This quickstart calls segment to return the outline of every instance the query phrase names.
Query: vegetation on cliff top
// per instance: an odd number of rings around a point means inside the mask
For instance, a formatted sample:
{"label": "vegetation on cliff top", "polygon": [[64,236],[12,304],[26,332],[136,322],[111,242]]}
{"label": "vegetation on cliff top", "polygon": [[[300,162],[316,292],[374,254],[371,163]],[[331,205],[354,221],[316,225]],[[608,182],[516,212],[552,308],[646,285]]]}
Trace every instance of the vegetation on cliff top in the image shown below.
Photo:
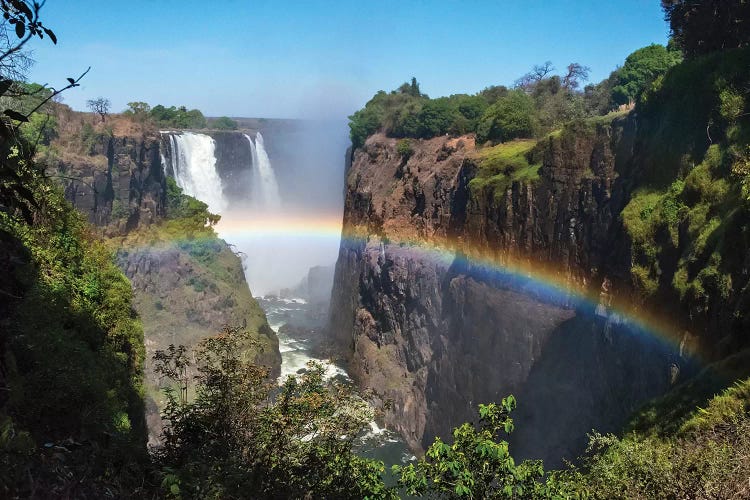
{"label": "vegetation on cliff top", "polygon": [[473,193],[479,193],[486,191],[492,192],[497,199],[504,196],[507,189],[515,182],[532,182],[539,178],[538,171],[541,165],[536,148],[538,141],[529,139],[521,139],[481,149],[477,155],[479,169],[474,177],[470,182],[469,186]]}
{"label": "vegetation on cliff top", "polygon": [[[133,313],[130,285],[113,263],[111,255],[32,160],[35,151],[28,138],[48,133],[41,119],[11,108],[0,121],[0,320],[0,491],[3,496],[91,496],[241,497],[249,493],[262,497],[390,498],[399,491],[382,483],[383,464],[354,456],[351,442],[372,418],[369,408],[345,386],[325,383],[320,366],[287,380],[278,392],[246,355],[239,330],[231,328],[203,342],[197,352],[197,390],[193,399],[167,391],[165,445],[153,462],[145,458],[142,391],[143,341],[140,323]],[[626,74],[578,92],[585,69],[571,64],[565,76],[549,76],[549,65],[540,66],[512,90],[492,86],[479,94],[429,100],[414,80],[391,94],[380,93],[351,119],[354,145],[359,147],[377,129],[398,137],[421,137],[474,131],[484,138],[507,142],[482,152],[483,178],[489,184],[536,176],[533,140],[571,119],[609,109],[616,81],[625,97],[637,101],[646,159],[637,190],[622,217],[634,245],[633,279],[645,294],[675,293],[697,318],[708,318],[711,311],[732,315],[738,334],[749,331],[747,277],[743,266],[749,249],[748,211],[750,184],[749,61],[747,1],[704,2],[664,1],[677,43],[689,59],[661,75],[633,72],[636,85],[628,88]],[[642,411],[629,434],[621,437],[595,435],[580,467],[547,475],[538,462],[516,464],[500,434],[512,431],[513,399],[480,407],[479,423],[458,426],[451,445],[437,439],[421,461],[397,470],[400,487],[410,494],[462,498],[595,498],[748,496],[750,380],[743,378],[725,390],[700,376]],[[216,221],[203,204],[185,197],[170,183],[168,197],[174,218],[138,237],[160,239],[189,234],[187,252],[210,267],[200,236],[212,237],[211,223]],[[0,3],[18,35],[55,36],[38,21],[38,6],[17,0]],[[156,355],[159,370],[183,389],[190,374],[187,351],[174,346]],[[199,119],[186,110],[165,110],[164,120]],[[6,96],[13,82],[1,79],[0,94]],[[699,15],[708,4],[716,15]]]}
{"label": "vegetation on cliff top", "polygon": [[446,134],[455,135],[475,133],[478,142],[503,142],[520,138],[540,138],[570,121],[593,116],[604,115],[620,106],[636,102],[649,85],[681,60],[680,52],[672,45],[668,48],[654,44],[636,51],[628,57],[623,67],[616,70],[604,81],[581,88],[588,77],[588,68],[576,63],[569,64],[561,74],[554,74],[555,69],[550,62],[535,66],[531,71],[517,80],[512,88],[501,86],[491,86],[474,95],[460,94],[432,99],[421,92],[415,78],[389,93],[380,91],[360,110],[350,116],[350,137],[355,148],[363,146],[367,137],[377,132],[382,132],[391,137],[428,138]]}
{"label": "vegetation on cliff top", "polygon": [[733,318],[732,327],[738,335],[749,330],[750,324],[747,305],[750,300],[746,287],[745,257],[750,246],[750,207],[747,190],[750,173],[750,118],[747,91],[750,86],[750,49],[735,49],[700,57],[684,62],[656,81],[644,95],[639,106],[644,167],[638,188],[621,215],[633,245],[633,282],[648,298],[660,295],[679,303],[700,326],[707,324],[719,313]]}

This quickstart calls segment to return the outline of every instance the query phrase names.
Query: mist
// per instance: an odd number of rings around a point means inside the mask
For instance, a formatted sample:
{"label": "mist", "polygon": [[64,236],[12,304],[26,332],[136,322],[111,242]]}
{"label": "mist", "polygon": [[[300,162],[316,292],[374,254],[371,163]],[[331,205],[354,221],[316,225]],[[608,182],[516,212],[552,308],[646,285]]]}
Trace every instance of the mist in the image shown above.
{"label": "mist", "polygon": [[[247,280],[253,295],[259,296],[279,293],[281,289],[294,287],[305,278],[310,268],[316,266],[333,266],[338,254],[343,207],[345,156],[349,143],[347,123],[342,120],[283,120],[261,119],[242,124],[257,126],[263,137],[266,150],[276,178],[280,203],[272,208],[259,207],[247,194],[247,190],[224,185],[229,205],[216,229],[220,236],[235,247],[242,255]],[[230,181],[245,186],[253,182],[250,170],[246,170]]]}

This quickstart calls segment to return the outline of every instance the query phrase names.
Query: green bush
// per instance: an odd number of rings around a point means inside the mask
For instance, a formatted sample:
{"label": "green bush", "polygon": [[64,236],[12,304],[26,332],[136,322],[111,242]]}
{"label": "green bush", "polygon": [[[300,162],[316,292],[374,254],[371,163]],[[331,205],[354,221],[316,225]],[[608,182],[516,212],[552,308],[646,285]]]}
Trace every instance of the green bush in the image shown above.
{"label": "green bush", "polygon": [[280,389],[269,379],[267,370],[249,362],[244,354],[250,345],[249,337],[242,329],[226,327],[221,334],[205,339],[194,353],[197,364],[195,398],[188,400],[190,357],[185,348],[172,346],[167,350],[157,352],[154,358],[158,372],[172,382],[164,389],[168,401],[163,414],[169,425],[164,428],[163,446],[157,454],[162,473],[163,495],[178,494],[189,498],[205,496],[208,491],[213,498],[243,498],[250,492],[257,498],[396,498],[383,482],[384,464],[355,456],[352,448],[354,439],[367,427],[374,415],[368,404],[352,392],[351,388],[337,382],[325,382],[323,366],[311,363],[302,375],[288,377]]}
{"label": "green bush", "polygon": [[479,123],[477,130],[477,141],[482,142],[489,140],[509,141],[518,138],[529,138],[533,137],[538,127],[534,102],[533,98],[521,90],[515,90],[509,92],[506,96],[501,98],[486,110]]}
{"label": "green bush", "polygon": [[612,101],[617,104],[625,104],[637,102],[643,92],[659,77],[665,74],[672,67],[681,62],[682,57],[679,51],[666,49],[663,45],[653,44],[637,50],[628,56],[623,67],[615,72],[616,85],[612,89]]}
{"label": "green bush", "polygon": [[162,105],[155,105],[149,112],[149,116],[160,126],[181,129],[199,129],[206,128],[207,122],[203,114],[197,109],[188,110],[185,106],[176,107],[172,106],[168,108]]}
{"label": "green bush", "polygon": [[408,159],[413,153],[413,146],[410,139],[402,139],[398,141],[396,149],[398,154],[402,156],[403,158]]}
{"label": "green bush", "polygon": [[238,123],[230,118],[225,116],[221,116],[223,117],[218,118],[212,122],[213,128],[221,130],[236,130],[238,127]]}
{"label": "green bush", "polygon": [[666,435],[647,434],[632,432],[620,437],[592,433],[587,453],[580,466],[555,475],[556,481],[578,491],[582,496],[597,499],[662,498],[723,498],[744,497],[747,493],[747,478],[750,474],[750,463],[746,458],[750,449],[750,421],[748,409],[750,381],[744,380],[711,399],[705,409],[692,407],[691,416],[680,427]]}
{"label": "green bush", "polygon": [[[19,435],[26,433],[36,444],[48,443],[65,448],[65,442],[83,443],[62,462],[50,466],[47,450],[35,446],[24,446],[24,458],[0,443],[0,463],[14,463],[13,467],[0,471],[0,487],[3,495],[27,495],[29,486],[28,477],[32,473],[40,491],[50,491],[54,488],[81,488],[91,492],[106,484],[116,489],[115,483],[124,479],[120,474],[125,462],[134,465],[145,457],[146,432],[144,418],[142,376],[144,356],[143,332],[140,323],[133,313],[131,285],[114,263],[112,254],[91,232],[82,218],[64,199],[58,188],[41,179],[27,185],[44,204],[37,209],[35,225],[5,213],[0,214],[0,246],[15,239],[24,247],[11,271],[12,279],[24,287],[21,296],[7,304],[0,350],[3,354],[0,364],[6,377],[8,391],[0,406],[0,421],[9,422]],[[14,466],[26,471],[20,483],[10,476]]]}

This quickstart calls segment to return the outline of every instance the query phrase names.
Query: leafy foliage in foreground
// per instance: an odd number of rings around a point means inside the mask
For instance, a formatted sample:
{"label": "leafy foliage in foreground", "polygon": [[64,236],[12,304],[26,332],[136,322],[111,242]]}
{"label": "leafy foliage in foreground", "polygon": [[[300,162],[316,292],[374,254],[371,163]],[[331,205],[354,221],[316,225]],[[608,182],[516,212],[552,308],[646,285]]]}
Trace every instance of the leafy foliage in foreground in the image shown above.
{"label": "leafy foliage in foreground", "polygon": [[221,334],[204,340],[196,352],[195,398],[189,402],[185,390],[189,365],[185,351],[176,347],[157,353],[158,371],[182,388],[178,393],[169,385],[166,390],[168,401],[164,414],[167,425],[164,435],[164,447],[159,453],[159,461],[165,472],[162,486],[170,495],[207,498],[245,498],[251,491],[254,498],[305,498],[311,495],[318,498],[393,498],[382,482],[383,464],[358,457],[352,453],[353,440],[366,428],[373,417],[372,411],[366,402],[354,394],[351,387],[337,382],[326,382],[323,366],[311,364],[303,375],[288,377],[280,389],[267,378],[268,372],[244,357],[249,337],[239,328],[225,328]]}
{"label": "leafy foliage in foreground", "polygon": [[510,414],[517,404],[512,395],[498,404],[479,405],[479,427],[465,423],[453,430],[453,444],[448,444],[437,438],[418,462],[404,467],[395,466],[394,470],[399,476],[399,485],[410,495],[456,498],[508,499],[519,498],[547,498],[553,495],[556,485],[544,486],[545,475],[541,461],[525,461],[517,465],[509,453],[508,443],[498,438],[501,432],[509,434],[514,426]]}
{"label": "leafy foliage in foreground", "polygon": [[743,379],[709,400],[704,408],[694,409],[689,417],[670,433],[662,435],[642,431],[628,433],[621,438],[593,433],[587,452],[580,467],[556,474],[556,480],[569,484],[572,490],[596,499],[669,498],[747,498],[750,493],[750,486],[747,479],[750,473],[750,379]]}
{"label": "leafy foliage in foreground", "polygon": [[0,472],[0,496],[28,495],[36,489],[50,493],[77,496],[118,486],[145,457],[145,429],[142,397],[143,337],[141,326],[131,309],[132,292],[128,281],[114,264],[111,253],[89,230],[82,218],[64,199],[58,188],[36,174],[30,173],[36,180],[25,184],[37,202],[33,224],[16,215],[0,212],[0,263],[3,275],[3,329],[0,338],[0,385],[4,391],[0,399],[0,461],[6,464]]}

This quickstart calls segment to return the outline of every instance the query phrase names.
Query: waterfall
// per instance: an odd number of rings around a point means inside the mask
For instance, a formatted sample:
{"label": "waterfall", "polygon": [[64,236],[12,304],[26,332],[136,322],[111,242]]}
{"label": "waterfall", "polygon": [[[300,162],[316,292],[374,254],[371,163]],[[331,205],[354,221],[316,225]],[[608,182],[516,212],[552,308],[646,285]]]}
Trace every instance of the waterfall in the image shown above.
{"label": "waterfall", "polygon": [[216,168],[215,144],[214,139],[207,135],[188,132],[183,132],[178,134],[170,133],[171,164],[176,184],[188,195],[196,198],[207,204],[210,212],[220,214],[224,212],[228,204],[223,194],[222,183]]}
{"label": "waterfall", "polygon": [[264,146],[263,136],[258,131],[254,142],[250,136],[244,134],[250,145],[252,162],[252,184],[251,188],[252,192],[251,202],[253,207],[257,210],[262,212],[269,211],[276,211],[281,208],[281,202],[278,185],[270,160]]}

